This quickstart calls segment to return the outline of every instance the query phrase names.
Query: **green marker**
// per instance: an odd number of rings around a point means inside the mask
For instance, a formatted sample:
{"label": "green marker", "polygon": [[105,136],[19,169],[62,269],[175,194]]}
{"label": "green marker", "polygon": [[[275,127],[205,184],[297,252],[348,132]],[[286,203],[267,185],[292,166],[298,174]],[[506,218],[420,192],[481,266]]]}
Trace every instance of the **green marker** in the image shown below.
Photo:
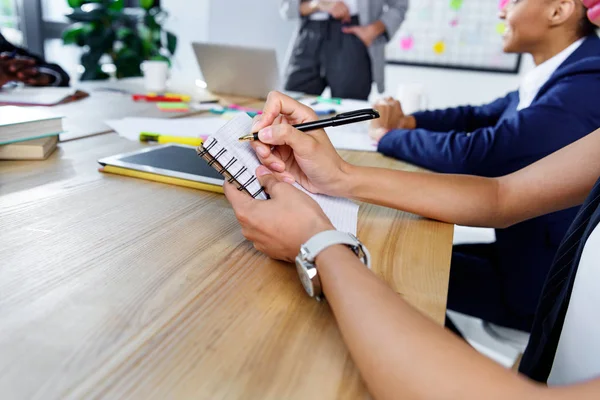
{"label": "green marker", "polygon": [[320,103],[334,104],[341,105],[342,103],[342,99],[340,98],[327,98],[319,96],[317,99],[317,102]]}

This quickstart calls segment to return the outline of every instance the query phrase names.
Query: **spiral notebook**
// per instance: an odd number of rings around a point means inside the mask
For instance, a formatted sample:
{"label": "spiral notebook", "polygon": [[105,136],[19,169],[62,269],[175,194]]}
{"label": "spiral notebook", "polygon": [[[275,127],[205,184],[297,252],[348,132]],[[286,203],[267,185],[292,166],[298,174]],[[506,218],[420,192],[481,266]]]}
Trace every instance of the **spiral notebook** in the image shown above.
{"label": "spiral notebook", "polygon": [[[205,141],[203,146],[198,148],[198,154],[205,159],[208,163],[231,183],[233,183],[242,191],[257,199],[264,200],[268,199],[268,195],[261,186],[254,173],[260,163],[249,143],[237,141],[239,137],[251,132],[252,120],[247,114],[241,113]],[[359,206],[349,200],[345,199],[310,193],[296,182],[295,186],[314,199],[321,207],[337,230],[348,232],[356,235],[357,230],[358,212]]]}

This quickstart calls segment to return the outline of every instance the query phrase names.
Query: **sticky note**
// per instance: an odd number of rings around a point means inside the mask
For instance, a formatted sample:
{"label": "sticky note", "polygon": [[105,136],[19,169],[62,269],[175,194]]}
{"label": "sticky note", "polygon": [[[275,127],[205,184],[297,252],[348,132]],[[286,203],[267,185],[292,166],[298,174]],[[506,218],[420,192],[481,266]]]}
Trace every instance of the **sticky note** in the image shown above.
{"label": "sticky note", "polygon": [[464,0],[450,0],[450,8],[453,10],[457,11],[461,9],[463,4]]}
{"label": "sticky note", "polygon": [[414,38],[411,36],[407,36],[400,39],[400,46],[403,50],[408,51],[414,48]]}
{"label": "sticky note", "polygon": [[496,31],[498,34],[503,35],[506,31],[506,24],[503,22],[499,22],[496,26]]}
{"label": "sticky note", "polygon": [[456,18],[450,21],[450,26],[454,27],[458,26],[459,22],[458,18]]}
{"label": "sticky note", "polygon": [[499,3],[499,9],[502,10],[507,6],[510,0],[500,0]]}
{"label": "sticky note", "polygon": [[443,41],[439,41],[434,45],[433,50],[436,54],[442,54],[445,52],[446,48],[445,42]]}
{"label": "sticky note", "polygon": [[158,109],[164,112],[185,112],[189,111],[189,107],[188,103],[178,102],[157,102],[156,105]]}

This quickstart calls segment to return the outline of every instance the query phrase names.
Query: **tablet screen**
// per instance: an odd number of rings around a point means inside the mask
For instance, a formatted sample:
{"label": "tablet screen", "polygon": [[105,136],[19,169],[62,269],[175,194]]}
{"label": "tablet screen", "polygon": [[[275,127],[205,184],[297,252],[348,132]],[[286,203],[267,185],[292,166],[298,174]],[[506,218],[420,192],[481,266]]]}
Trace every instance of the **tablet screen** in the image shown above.
{"label": "tablet screen", "polygon": [[100,164],[132,169],[141,171],[219,185],[223,183],[224,178],[201,157],[199,157],[195,148],[187,146],[172,144],[147,148],[131,153],[123,154],[99,160]]}
{"label": "tablet screen", "polygon": [[222,177],[216,170],[209,166],[205,160],[198,156],[196,150],[192,148],[173,146],[159,148],[153,151],[136,154],[121,158],[120,160],[127,163],[153,167],[167,170],[218,179],[222,180]]}

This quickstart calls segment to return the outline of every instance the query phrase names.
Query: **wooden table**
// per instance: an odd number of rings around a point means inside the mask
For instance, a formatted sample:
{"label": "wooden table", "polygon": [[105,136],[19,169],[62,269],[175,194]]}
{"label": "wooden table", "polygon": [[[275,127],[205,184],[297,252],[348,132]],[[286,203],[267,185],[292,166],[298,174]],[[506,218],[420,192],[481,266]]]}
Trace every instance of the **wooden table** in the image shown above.
{"label": "wooden table", "polygon": [[[230,206],[221,195],[96,172],[96,159],[141,147],[111,133],[60,144],[60,150],[44,162],[0,162],[0,392],[3,399],[43,398],[218,399],[362,399],[369,396],[343,342],[328,305],[307,298],[292,266],[265,258],[243,238]],[[358,234],[373,254],[374,271],[423,312],[442,325],[444,317],[452,239],[452,226],[381,207],[361,204]],[[343,156],[354,163],[404,169],[411,167],[377,154],[344,152]]]}

